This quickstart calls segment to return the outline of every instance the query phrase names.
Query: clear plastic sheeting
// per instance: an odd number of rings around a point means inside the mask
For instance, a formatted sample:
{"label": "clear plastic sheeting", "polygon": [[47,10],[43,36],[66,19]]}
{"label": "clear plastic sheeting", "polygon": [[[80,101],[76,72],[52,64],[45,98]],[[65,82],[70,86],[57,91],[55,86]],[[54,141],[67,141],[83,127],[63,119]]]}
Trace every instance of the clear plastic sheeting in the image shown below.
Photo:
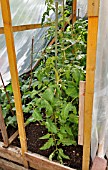
{"label": "clear plastic sheeting", "polygon": [[108,158],[108,0],[100,0],[100,5],[99,24],[98,38],[97,51],[96,67],[95,78],[95,83],[94,100],[93,111],[92,122],[92,126],[91,145],[91,153],[92,159],[94,159],[96,155],[98,148],[98,144],[100,148],[98,152],[98,156],[103,157],[106,155]]}
{"label": "clear plastic sheeting", "polygon": [[[33,63],[35,63],[40,51],[48,44],[48,40],[44,37],[45,34],[48,29],[48,27],[44,28],[32,30],[19,32],[14,33],[15,46],[17,58],[17,64],[19,75],[20,75],[27,71],[30,67],[31,46],[32,42],[32,38],[34,37],[34,50],[35,54],[33,56],[34,58]],[[16,0],[10,0],[11,13],[12,17],[12,25],[14,26],[18,25],[33,24],[41,23],[42,16],[46,8],[45,5],[45,0],[20,0],[14,1]],[[9,67],[7,53],[5,41],[5,37],[4,35],[0,35],[0,71],[3,77],[5,84],[6,85],[10,79]],[[1,11],[0,12],[0,27],[3,26]],[[0,85],[2,85],[1,82],[0,80]],[[51,15],[52,17],[52,12]]]}
{"label": "clear plastic sheeting", "polygon": [[[77,0],[77,16],[80,15],[78,16],[82,18],[85,17],[87,14],[88,0]],[[79,10],[79,15],[78,13]]]}

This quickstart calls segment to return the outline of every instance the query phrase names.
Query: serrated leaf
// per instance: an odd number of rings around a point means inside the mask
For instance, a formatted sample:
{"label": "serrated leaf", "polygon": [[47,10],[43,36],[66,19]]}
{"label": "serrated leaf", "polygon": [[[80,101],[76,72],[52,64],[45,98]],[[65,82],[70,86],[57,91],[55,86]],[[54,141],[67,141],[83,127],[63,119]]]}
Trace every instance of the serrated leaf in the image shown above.
{"label": "serrated leaf", "polygon": [[31,117],[27,119],[25,123],[27,125],[32,122],[35,122],[37,120],[33,117]]}
{"label": "serrated leaf", "polygon": [[34,90],[30,93],[31,98],[33,99],[36,95],[37,93],[38,95],[38,91]]}
{"label": "serrated leaf", "polygon": [[47,119],[45,124],[49,132],[51,132],[56,134],[57,132],[57,128],[55,124],[49,119]]}
{"label": "serrated leaf", "polygon": [[79,124],[78,123],[78,116],[73,114],[70,114],[69,116],[69,120],[73,123]]}
{"label": "serrated leaf", "polygon": [[69,103],[63,108],[62,113],[62,117],[65,121],[69,116],[69,113],[72,109],[72,105],[73,104]]}
{"label": "serrated leaf", "polygon": [[70,128],[68,124],[65,125],[66,132],[70,135],[72,135],[72,131],[71,126]]}
{"label": "serrated leaf", "polygon": [[10,116],[8,117],[6,123],[7,126],[11,125],[11,126],[15,127],[17,122],[16,117],[16,115],[12,116],[13,117]]}
{"label": "serrated leaf", "polygon": [[53,147],[54,143],[53,138],[50,138],[40,149],[40,150],[44,150],[49,149],[52,145]]}
{"label": "serrated leaf", "polygon": [[77,84],[79,84],[80,78],[80,73],[78,69],[73,69],[73,74],[72,75]]}
{"label": "serrated leaf", "polygon": [[64,154],[63,149],[60,148],[59,151],[60,156],[65,159],[70,159],[69,156]]}
{"label": "serrated leaf", "polygon": [[69,87],[66,89],[66,93],[69,97],[70,96],[74,98],[77,98],[79,94],[78,93],[77,87],[73,86],[74,87]]}
{"label": "serrated leaf", "polygon": [[62,143],[65,147],[65,144],[67,146],[72,145],[76,145],[76,141],[75,141],[70,138],[64,138],[62,142]]}
{"label": "serrated leaf", "polygon": [[50,103],[45,100],[42,100],[42,104],[44,107],[45,109],[46,107],[46,116],[49,117],[53,114],[53,109],[51,105],[49,104]]}
{"label": "serrated leaf", "polygon": [[49,133],[39,138],[40,139],[49,139],[49,138],[51,135]]}
{"label": "serrated leaf", "polygon": [[54,99],[54,93],[51,88],[49,88],[45,90],[42,96],[43,98],[52,103]]}
{"label": "serrated leaf", "polygon": [[35,120],[40,121],[42,120],[42,116],[37,108],[36,108],[33,113],[32,116],[33,116]]}

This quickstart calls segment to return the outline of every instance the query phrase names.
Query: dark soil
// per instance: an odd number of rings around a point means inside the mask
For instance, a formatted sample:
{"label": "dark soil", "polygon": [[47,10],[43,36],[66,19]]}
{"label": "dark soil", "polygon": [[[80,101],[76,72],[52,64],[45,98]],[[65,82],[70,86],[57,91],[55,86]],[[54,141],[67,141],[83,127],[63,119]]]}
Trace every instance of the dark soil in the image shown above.
{"label": "dark soil", "polygon": [[[29,151],[37,153],[44,156],[48,157],[54,149],[54,147],[52,147],[49,149],[43,151],[39,149],[47,140],[38,139],[42,136],[47,133],[47,131],[44,126],[41,126],[37,123],[32,123],[30,124],[26,127],[26,131],[27,141],[28,149]],[[82,154],[83,156],[82,151],[82,146],[76,145],[78,146],[62,146],[63,149],[65,154],[69,156],[70,158],[70,160],[63,160],[64,164],[65,165],[75,169],[79,170],[83,169],[81,168],[82,166]],[[11,127],[10,126],[7,130],[8,132],[8,136],[10,137],[15,131],[15,129]],[[18,138],[14,140],[12,144],[16,146],[20,147],[20,145],[19,138]],[[2,137],[0,133],[0,140],[2,140]]]}

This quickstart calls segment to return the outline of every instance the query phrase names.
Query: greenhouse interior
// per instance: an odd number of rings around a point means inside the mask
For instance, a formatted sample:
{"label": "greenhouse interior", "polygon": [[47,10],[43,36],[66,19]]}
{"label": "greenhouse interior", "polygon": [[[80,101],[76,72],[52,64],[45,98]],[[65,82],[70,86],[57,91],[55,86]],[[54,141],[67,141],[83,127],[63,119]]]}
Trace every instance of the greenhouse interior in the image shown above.
{"label": "greenhouse interior", "polygon": [[107,71],[107,56],[108,20],[107,16],[108,12],[108,0],[18,0],[0,0],[0,170],[88,170],[108,170],[108,129],[107,84],[108,75]]}

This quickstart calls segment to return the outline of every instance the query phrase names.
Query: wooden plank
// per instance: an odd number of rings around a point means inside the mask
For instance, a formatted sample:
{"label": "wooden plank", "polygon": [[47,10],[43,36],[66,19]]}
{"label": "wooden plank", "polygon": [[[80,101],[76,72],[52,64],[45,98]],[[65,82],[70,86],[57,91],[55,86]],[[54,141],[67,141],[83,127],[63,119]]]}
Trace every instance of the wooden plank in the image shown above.
{"label": "wooden plank", "polygon": [[83,135],[84,129],[84,108],[85,94],[85,88],[86,82],[84,81],[80,81],[79,90],[79,123],[78,138],[78,143],[79,145],[83,145],[83,137],[84,133]]}
{"label": "wooden plank", "polygon": [[30,162],[32,166],[33,164],[35,168],[36,167],[37,170],[75,170],[75,169],[65,166],[62,165],[56,162],[50,161],[46,158],[45,157],[34,153],[27,152],[26,151],[25,156],[27,160],[28,162],[29,160],[29,164]]}
{"label": "wooden plank", "polygon": [[21,166],[8,161],[1,158],[0,159],[0,168],[3,168],[5,170],[27,170],[27,169]]}
{"label": "wooden plank", "polygon": [[[45,25],[39,24],[31,24],[27,25],[23,25],[15,26],[12,27],[13,31],[14,32],[18,32],[28,30],[36,29],[40,28],[47,27],[51,26],[51,24],[43,24]],[[4,27],[0,27],[0,34],[4,34]]]}
{"label": "wooden plank", "polygon": [[5,124],[4,119],[2,113],[2,109],[0,104],[0,127],[3,139],[4,143],[5,148],[6,147],[10,144],[9,143],[8,137]]}
{"label": "wooden plank", "polygon": [[10,9],[9,0],[1,0],[1,7],[2,15],[4,26],[4,30],[6,42],[7,47],[8,57],[10,69],[11,77],[12,81],[12,85],[14,96],[16,111],[16,113],[18,125],[20,140],[22,153],[24,161],[24,166],[27,167],[28,167],[27,161],[24,158],[24,152],[28,151],[27,150],[27,146],[25,130],[24,125],[24,119],[22,110],[21,97],[19,83],[18,78],[18,74],[16,60],[16,56],[14,44],[14,39],[12,29],[12,25]]}
{"label": "wooden plank", "polygon": [[93,16],[98,16],[99,14],[99,6],[100,0],[88,0],[88,17]]}
{"label": "wooden plank", "polygon": [[[26,152],[28,153],[24,153],[26,154],[26,158],[29,162],[30,167],[31,167],[38,170],[47,170],[52,170],[52,167],[54,167],[54,169],[59,170],[75,170],[75,169],[67,167],[68,166],[64,166],[58,163],[50,161],[46,158],[45,157],[38,154],[32,153],[30,152]],[[16,163],[23,165],[23,158],[21,154],[21,149],[15,146],[9,146],[8,148],[4,148],[3,146],[3,142],[0,142],[0,157]],[[47,169],[47,165],[48,165],[48,169]]]}
{"label": "wooden plank", "polygon": [[13,141],[19,134],[18,129],[9,139],[9,143],[10,145]]}
{"label": "wooden plank", "polygon": [[88,37],[87,52],[87,56],[86,73],[86,82],[85,99],[85,104],[84,121],[84,137],[83,154],[83,165],[82,169],[84,170],[88,170],[89,169],[90,153],[90,149],[91,135],[92,117],[93,100],[94,92],[94,79],[95,73],[96,61],[96,57],[97,41],[98,23],[98,17],[89,17],[88,20]]}
{"label": "wooden plank", "polygon": [[0,142],[0,157],[4,158],[17,163],[22,164],[23,164],[23,159],[21,153],[21,149],[17,147],[13,146],[9,146],[8,148],[4,148],[3,145],[4,145],[3,142]]}
{"label": "wooden plank", "polygon": [[77,0],[73,0],[72,3],[72,25],[76,20],[76,16],[77,4]]}

